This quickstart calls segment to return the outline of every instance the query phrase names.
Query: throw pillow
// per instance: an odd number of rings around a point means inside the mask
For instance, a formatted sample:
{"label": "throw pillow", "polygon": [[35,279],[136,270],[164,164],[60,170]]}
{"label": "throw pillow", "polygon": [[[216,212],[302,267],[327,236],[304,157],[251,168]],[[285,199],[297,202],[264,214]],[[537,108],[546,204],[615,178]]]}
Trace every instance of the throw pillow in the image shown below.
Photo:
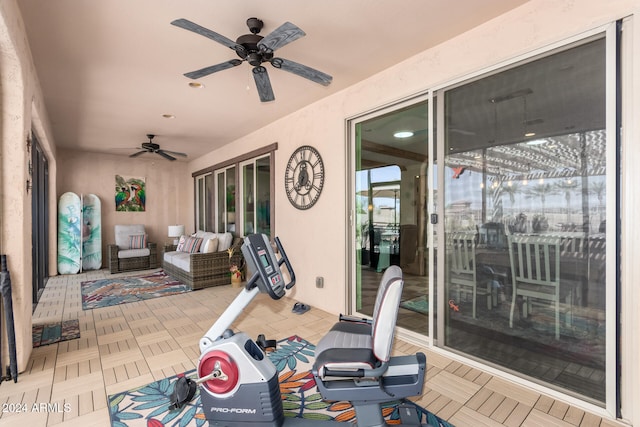
{"label": "throw pillow", "polygon": [[233,242],[233,236],[230,232],[226,232],[218,235],[219,239],[219,245],[218,250],[221,251],[225,251],[230,248]]}
{"label": "throw pillow", "polygon": [[191,253],[195,253],[199,251],[200,246],[202,243],[202,238],[196,237],[191,237],[187,238],[183,248],[182,249],[183,252]]}
{"label": "throw pillow", "polygon": [[206,241],[202,250],[202,253],[210,253],[217,252],[218,250],[218,245],[219,243],[218,238],[211,238]]}
{"label": "throw pillow", "polygon": [[130,235],[129,238],[129,248],[132,249],[142,249],[147,247],[147,235],[145,234],[139,234],[137,235]]}
{"label": "throw pillow", "polygon": [[176,246],[176,251],[183,251],[185,243],[186,243],[187,237],[186,235],[182,235],[179,240],[177,247]]}

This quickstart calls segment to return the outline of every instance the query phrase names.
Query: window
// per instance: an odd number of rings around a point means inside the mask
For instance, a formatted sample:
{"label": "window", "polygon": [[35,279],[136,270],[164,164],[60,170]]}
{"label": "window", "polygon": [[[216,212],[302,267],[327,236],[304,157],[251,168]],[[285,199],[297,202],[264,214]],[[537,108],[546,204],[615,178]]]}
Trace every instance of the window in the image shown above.
{"label": "window", "polygon": [[264,148],[213,167],[194,173],[196,191],[195,200],[197,229],[218,232],[231,232],[236,235],[243,236],[252,233],[264,233],[270,237],[273,229],[273,219],[271,213],[273,209],[273,160],[277,144],[273,144]]}
{"label": "window", "polygon": [[271,171],[271,164],[269,155],[263,157],[251,160],[242,164],[242,183],[243,229],[244,235],[251,233],[263,233],[269,236],[271,235]]}
{"label": "window", "polygon": [[211,215],[213,204],[213,174],[209,173],[196,178],[197,197],[196,200],[196,210],[197,214],[196,219],[196,229],[201,230],[210,231],[214,229],[214,224],[211,219]]}

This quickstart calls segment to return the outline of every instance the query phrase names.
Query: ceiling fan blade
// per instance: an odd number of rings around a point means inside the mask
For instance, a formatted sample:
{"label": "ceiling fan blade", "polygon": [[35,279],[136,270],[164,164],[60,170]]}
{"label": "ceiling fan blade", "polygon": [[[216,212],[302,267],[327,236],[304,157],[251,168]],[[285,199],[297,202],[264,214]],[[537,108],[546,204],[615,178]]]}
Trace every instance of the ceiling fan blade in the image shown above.
{"label": "ceiling fan blade", "polygon": [[257,44],[261,51],[266,52],[272,52],[306,35],[305,32],[295,25],[289,22],[285,22],[260,41]]}
{"label": "ceiling fan blade", "polygon": [[234,67],[240,65],[243,61],[239,59],[234,59],[215,65],[203,68],[202,69],[183,74],[185,76],[192,79],[197,79],[211,74],[220,71]]}
{"label": "ceiling fan blade", "polygon": [[144,150],[140,151],[136,153],[129,155],[129,157],[136,157],[147,152],[147,150]]}
{"label": "ceiling fan blade", "polygon": [[169,160],[172,161],[176,160],[176,158],[168,154],[167,154],[162,150],[157,150],[156,153]]}
{"label": "ceiling fan blade", "polygon": [[325,86],[328,86],[332,80],[332,76],[320,71],[284,58],[273,58],[270,62],[275,67],[287,71]]}
{"label": "ceiling fan blade", "polygon": [[176,156],[187,157],[187,155],[186,153],[178,152],[167,150],[160,150],[163,151],[165,153],[167,153]]}
{"label": "ceiling fan blade", "polygon": [[234,50],[239,53],[244,53],[245,51],[244,47],[238,44],[234,41],[226,37],[206,28],[192,22],[186,19],[177,19],[171,22],[171,24],[203,36],[213,40],[221,44]]}
{"label": "ceiling fan blade", "polygon": [[257,66],[252,69],[257,89],[261,102],[267,102],[275,100],[274,94],[272,88],[268,74],[266,68],[262,66]]}

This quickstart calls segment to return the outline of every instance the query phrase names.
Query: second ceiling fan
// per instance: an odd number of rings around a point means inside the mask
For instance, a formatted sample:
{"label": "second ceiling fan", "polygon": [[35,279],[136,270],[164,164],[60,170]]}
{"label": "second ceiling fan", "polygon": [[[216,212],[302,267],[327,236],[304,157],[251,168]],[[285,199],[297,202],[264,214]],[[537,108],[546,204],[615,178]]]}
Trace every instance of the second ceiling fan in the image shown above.
{"label": "second ceiling fan", "polygon": [[173,156],[187,157],[187,154],[180,152],[165,150],[161,149],[159,145],[153,142],[155,135],[151,134],[147,134],[148,142],[142,143],[140,147],[137,149],[141,150],[128,156],[133,158],[145,153],[154,153],[159,155],[170,161],[175,161],[177,158]]}
{"label": "second ceiling fan", "polygon": [[329,85],[332,80],[332,76],[307,66],[282,58],[274,57],[274,51],[306,35],[300,28],[290,22],[286,22],[265,37],[258,35],[263,27],[263,21],[257,18],[249,18],[246,23],[251,33],[240,36],[234,41],[213,31],[185,19],[178,19],[171,22],[171,24],[211,39],[235,51],[241,59],[234,59],[184,74],[188,78],[197,79],[219,71],[235,67],[246,61],[253,66],[252,72],[261,102],[273,101],[275,98],[267,70],[262,64],[267,62],[276,68],[287,71],[325,86]]}

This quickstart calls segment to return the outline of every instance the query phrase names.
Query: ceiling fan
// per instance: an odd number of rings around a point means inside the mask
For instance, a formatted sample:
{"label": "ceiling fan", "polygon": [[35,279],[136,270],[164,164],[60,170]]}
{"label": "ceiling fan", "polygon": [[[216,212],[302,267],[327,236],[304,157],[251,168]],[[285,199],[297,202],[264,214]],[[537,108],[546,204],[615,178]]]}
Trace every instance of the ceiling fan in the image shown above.
{"label": "ceiling fan", "polygon": [[171,161],[177,160],[175,156],[187,157],[187,154],[179,152],[170,151],[161,149],[159,145],[152,142],[155,135],[151,134],[147,134],[148,142],[142,143],[139,151],[129,156],[133,158],[145,153],[155,153]]}
{"label": "ceiling fan", "polygon": [[254,67],[252,72],[261,102],[267,102],[275,99],[267,70],[262,64],[268,61],[275,68],[287,71],[325,86],[329,85],[332,80],[332,76],[304,65],[282,58],[274,57],[274,51],[306,35],[300,28],[290,22],[286,22],[265,37],[258,35],[263,27],[263,21],[257,18],[249,18],[246,22],[251,34],[242,35],[235,41],[192,22],[186,19],[178,19],[171,22],[171,24],[211,39],[235,51],[241,59],[234,59],[184,74],[188,78],[197,79],[219,71],[235,67],[246,61]]}

